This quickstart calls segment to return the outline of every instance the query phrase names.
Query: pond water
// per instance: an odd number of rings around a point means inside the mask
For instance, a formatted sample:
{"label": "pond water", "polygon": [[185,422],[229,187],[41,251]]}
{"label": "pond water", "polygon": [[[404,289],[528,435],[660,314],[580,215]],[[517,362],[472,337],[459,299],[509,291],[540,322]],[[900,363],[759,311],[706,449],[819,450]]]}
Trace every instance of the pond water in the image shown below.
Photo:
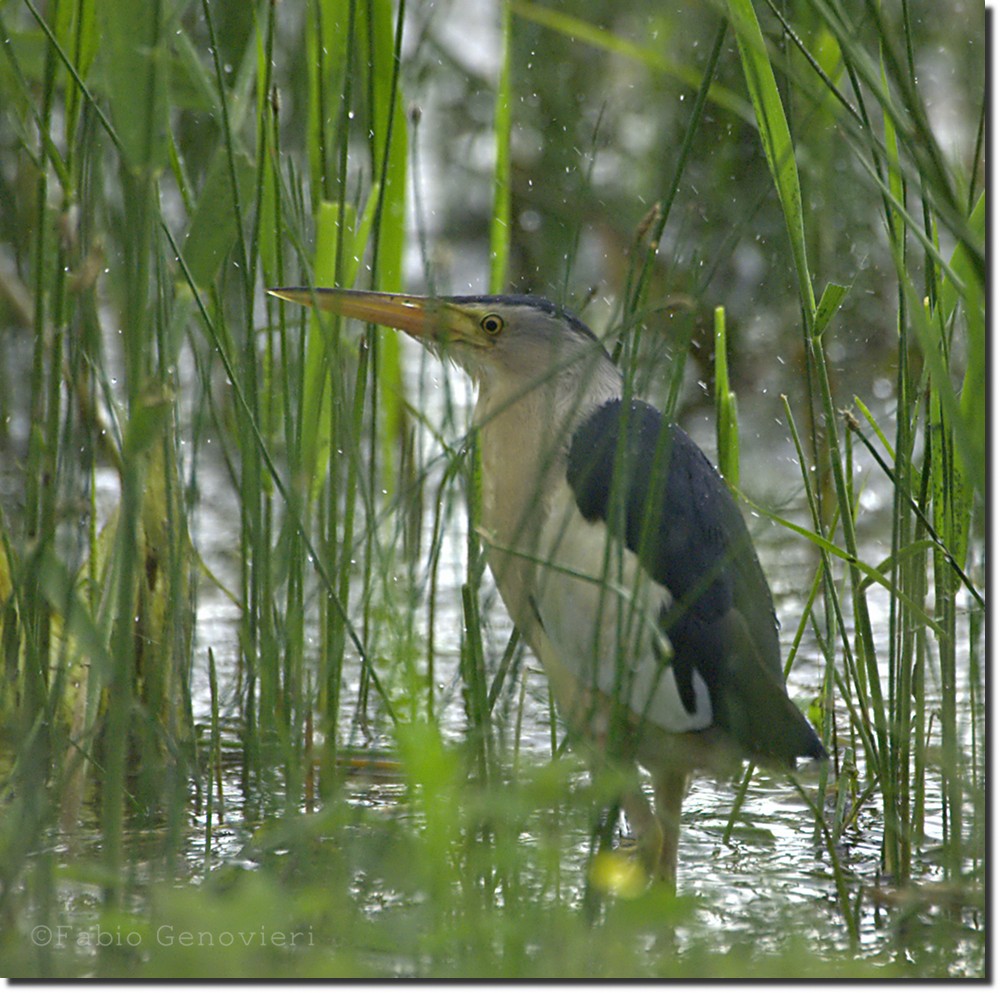
{"label": "pond water", "polygon": [[[678,888],[698,902],[693,920],[676,931],[680,946],[699,933],[725,932],[727,941],[762,953],[779,952],[790,933],[822,952],[846,953],[852,946],[838,901],[830,859],[809,810],[784,779],[758,769],[751,779],[730,839],[723,840],[737,791],[735,783],[696,778],[684,803]],[[257,829],[287,811],[280,774],[249,789],[243,780],[239,609],[214,581],[200,580],[191,685],[195,723],[204,742],[212,719],[207,657],[210,649],[217,666],[224,753],[221,778],[223,818],[216,815],[206,842],[206,811],[194,804],[189,811],[175,879],[197,883],[233,867],[255,870]],[[453,491],[437,566],[435,616],[435,708],[444,736],[456,744],[466,737],[466,719],[459,668],[463,625],[461,588],[467,577],[467,534],[461,494]],[[355,772],[346,766],[343,799],[348,806],[392,820],[412,817],[390,729],[378,718],[364,728],[357,719],[359,661],[349,652],[345,661],[340,744],[377,758],[361,760]],[[742,487],[756,502],[804,525],[808,523],[794,451],[770,395],[741,397]],[[416,434],[425,494],[436,494],[444,467],[435,433],[454,445],[468,422],[474,395],[463,375],[406,342],[407,392],[428,420]],[[900,955],[897,918],[878,903],[882,817],[877,794],[871,795],[839,842],[838,853],[853,898],[861,905],[858,956],[883,963]],[[209,571],[228,589],[239,588],[239,521],[232,484],[209,443],[199,456],[200,497],[192,523],[192,540]],[[818,562],[808,541],[752,513],[747,518],[776,603],[784,653],[789,651]],[[552,751],[548,689],[536,662],[526,653],[496,707],[505,722],[498,732],[509,757],[514,745],[514,717],[519,731],[515,746],[526,762],[545,763]],[[859,457],[859,534],[864,562],[879,562],[889,553],[891,491],[883,476]],[[924,885],[942,881],[934,855],[943,833],[940,778],[932,767],[928,776],[926,835],[915,858],[914,878]],[[791,697],[804,709],[818,692],[823,676],[823,657],[811,628],[806,629],[788,682]],[[510,621],[487,575],[482,592],[488,678],[493,678],[511,632]],[[581,903],[593,839],[585,824],[576,824],[563,848],[566,892]],[[982,970],[982,913],[964,910],[965,937],[956,940],[950,963],[955,976]],[[102,839],[96,827],[53,842],[50,851],[72,880],[81,851],[100,861]],[[386,580],[400,589],[400,603],[414,599],[404,588],[413,574],[424,591],[436,507],[427,499],[415,573],[403,565]],[[64,883],[65,910],[75,919],[88,920],[101,907],[100,888],[93,883]],[[714,450],[714,418],[708,407],[688,406],[682,423],[710,456]],[[141,829],[129,833],[129,859],[141,884],[147,853],[155,862],[159,841]],[[887,597],[878,589],[868,593],[876,642],[884,657],[888,636]],[[963,625],[958,664],[962,721],[968,745],[968,632]],[[98,476],[98,513],[105,518],[118,503],[117,476],[109,469]],[[413,623],[423,634],[429,609],[425,592],[417,594]],[[316,662],[319,629],[314,615],[307,626],[307,659]],[[387,889],[368,894],[372,914],[399,897]],[[804,768],[800,780],[813,796],[820,780],[816,768]],[[937,705],[937,686],[927,691],[929,711]],[[617,842],[628,846],[625,820],[621,820]],[[352,616],[360,619],[362,605],[351,603]],[[315,589],[306,602],[315,616]],[[152,861],[148,883],[157,880]]]}
{"label": "pond water", "polygon": [[[684,805],[678,889],[699,902],[694,921],[677,932],[682,946],[688,933],[724,931],[728,941],[766,952],[779,950],[792,932],[813,948],[844,952],[851,946],[837,898],[829,857],[807,808],[785,780],[758,769],[750,781],[732,837],[723,841],[736,794],[735,783],[695,779]],[[247,792],[241,762],[240,610],[215,583],[203,578],[199,588],[192,682],[194,720],[205,738],[211,717],[207,652],[213,652],[218,675],[225,756],[221,779],[224,819],[214,822],[206,845],[206,811],[192,807],[177,878],[198,882],[227,867],[255,868],[254,837],[267,812],[278,817],[286,809],[280,776]],[[754,395],[741,395],[742,487],[755,501],[802,525],[808,525],[798,465],[781,416],[775,369]],[[467,533],[458,487],[449,492],[454,510],[447,514],[437,569],[435,613],[435,708],[445,737],[456,743],[466,736],[466,719],[459,668],[463,625],[461,588],[467,577]],[[433,359],[412,342],[405,341],[407,394],[428,420],[417,432],[418,463],[426,495],[437,494],[444,467],[435,433],[456,445],[468,423],[475,394],[462,373]],[[843,835],[838,851],[854,899],[861,903],[858,955],[883,962],[899,953],[894,917],[877,904],[882,823],[877,794],[863,804],[856,822]],[[359,660],[347,652],[340,728],[349,729],[340,743],[386,759],[385,769],[373,780],[370,762],[362,762],[356,775],[347,770],[344,800],[360,810],[383,812],[387,818],[409,817],[406,788],[393,763],[394,740],[383,720],[363,729],[356,718]],[[232,484],[210,440],[197,457],[200,496],[192,523],[192,537],[202,561],[225,588],[238,590],[240,534]],[[748,514],[758,553],[774,594],[784,653],[789,651],[818,562],[809,542],[763,518]],[[514,748],[513,716],[519,707],[517,749],[526,760],[545,762],[552,750],[548,686],[535,661],[525,653],[497,708],[507,716],[501,735],[507,750]],[[877,563],[889,554],[892,492],[883,475],[860,455],[857,468],[860,511],[858,525],[863,561]],[[811,628],[806,629],[788,682],[791,697],[804,709],[823,683],[823,657]],[[932,855],[942,836],[940,778],[932,770],[928,778],[927,829],[913,872],[921,884],[941,881],[940,868]],[[482,594],[488,675],[492,679],[511,632],[511,623],[487,575]],[[565,854],[566,888],[582,895],[592,841],[591,832],[580,826]],[[966,939],[952,955],[955,975],[981,969],[982,920],[972,912]],[[709,406],[687,403],[682,424],[710,456],[714,453],[714,418]],[[54,857],[68,869],[89,846],[99,862],[101,837],[84,829],[67,842],[54,841]],[[66,884],[66,908],[84,919],[101,907],[97,885]],[[414,573],[424,590],[436,509],[433,499],[425,499],[421,546]],[[883,658],[888,637],[888,597],[877,588],[868,593],[876,641]],[[103,469],[98,476],[98,515],[105,520],[118,503],[117,474]],[[958,663],[963,722],[968,738],[968,632],[963,626]],[[130,834],[131,861],[141,866],[145,849],[158,845],[145,830]],[[315,663],[318,636],[315,589],[307,602],[313,613],[307,632],[307,657]],[[408,602],[409,567],[402,563],[390,578]],[[419,593],[413,624],[424,633],[428,608],[426,594]],[[805,788],[815,794],[819,772],[806,768],[801,775]],[[689,399],[705,394],[696,380],[688,384]],[[936,706],[938,687],[929,687],[928,708]],[[360,618],[362,605],[354,601],[351,616]]]}
{"label": "pond water", "polygon": [[[758,769],[751,780],[731,839],[722,841],[736,793],[735,784],[696,778],[684,806],[678,889],[698,899],[697,927],[725,930],[730,939],[764,951],[778,950],[787,934],[795,932],[814,947],[844,951],[851,945],[839,910],[829,858],[807,808],[784,779]],[[439,559],[435,624],[436,708],[445,736],[456,742],[465,737],[466,721],[458,669],[462,635],[461,586],[467,577],[465,520],[460,512],[449,519]],[[882,826],[878,799],[872,796],[863,806],[855,824],[844,833],[838,851],[855,898],[863,902],[859,954],[880,960],[889,955],[897,937],[889,916],[877,904]],[[199,598],[194,678],[195,720],[205,728],[210,716],[206,657],[209,647],[215,654],[222,700],[230,702],[227,717],[238,739],[239,714],[236,685],[239,615],[231,601],[206,582]],[[806,509],[793,498],[801,489],[792,447],[782,428],[771,419],[744,421],[744,489],[766,506],[778,506],[783,515],[804,524]],[[785,653],[793,638],[817,564],[814,551],[806,541],[766,520],[750,518],[759,555],[773,590]],[[397,816],[405,809],[406,787],[392,771],[393,740],[381,723],[364,733],[356,722],[358,659],[346,660],[341,727],[354,729],[345,743],[389,758],[389,773],[373,780],[366,772],[347,778],[346,802]],[[202,816],[194,821],[189,855],[194,873],[243,860],[256,823],[242,823],[238,812],[247,808],[235,749],[223,784],[227,818],[214,832],[206,854]],[[214,573],[233,585],[237,580],[235,516],[229,511],[221,482],[214,501],[210,473],[201,475],[205,497],[196,528],[197,547]],[[461,374],[436,363],[416,348],[410,353],[410,388],[433,425],[446,407],[458,408],[460,424],[469,411],[473,394]],[[552,753],[547,682],[530,656],[524,657],[520,676],[525,686],[518,744],[519,753],[542,762]],[[865,561],[876,562],[888,555],[890,490],[869,467],[859,464],[859,478],[867,478],[859,527]],[[818,691],[823,678],[823,658],[811,630],[806,630],[789,681],[790,695],[804,708]],[[492,679],[512,626],[487,576],[484,597],[488,676]],[[925,850],[932,850],[941,835],[939,780],[931,775]],[[888,635],[886,599],[876,590],[870,598],[876,641],[884,649]],[[592,837],[581,830],[566,870],[583,880]],[[711,413],[697,413],[685,425],[708,451],[713,450]],[[432,461],[438,456],[430,431],[424,431],[420,443],[431,467],[426,492],[437,492]],[[937,867],[918,858],[915,873],[924,883],[939,879]],[[818,770],[805,768],[802,783],[815,794]],[[432,532],[434,507],[426,506],[424,545]],[[515,706],[520,681],[512,679],[508,703]],[[973,938],[967,955],[974,966],[978,944]],[[424,624],[426,602],[419,604],[416,624]],[[512,728],[505,728],[505,745],[512,748]],[[426,563],[429,547],[418,558]],[[968,686],[961,691],[967,707]]]}
{"label": "pond water", "polygon": [[[570,85],[545,70],[570,65],[531,50],[514,123],[516,209],[511,226],[520,288],[589,302],[583,316],[599,330],[611,314],[636,229],[673,167],[690,98],[673,81],[639,80],[630,62],[597,71],[596,51],[585,47],[578,79]],[[783,226],[757,144],[736,120],[724,123],[715,108],[702,128],[661,248],[658,294],[726,303],[735,330],[730,368],[739,392],[743,489],[761,505],[808,527],[799,468],[782,417],[781,393],[802,390],[797,353],[798,310]],[[404,284],[415,291],[432,280],[442,293],[482,292],[488,283],[494,159],[493,92],[501,45],[499,7],[490,0],[419,5],[408,17],[404,42],[404,90],[421,114],[411,114],[412,183]],[[760,952],[781,951],[789,934],[821,952],[851,950],[827,850],[805,804],[785,780],[758,769],[750,781],[730,840],[723,841],[737,791],[735,783],[696,779],[684,804],[678,890],[698,901],[694,916],[676,932],[681,949],[707,933]],[[218,584],[200,578],[191,685],[195,723],[204,743],[211,720],[208,652],[217,666],[223,739],[221,820],[194,801],[183,812],[181,855],[163,860],[162,827],[129,830],[126,855],[133,912],[141,916],[156,885],[211,896],[197,886],[232,869],[262,876],[259,831],[292,812],[325,814],[321,805],[286,800],[279,769],[265,782],[244,782],[240,611]],[[894,412],[896,282],[875,200],[843,201],[843,231],[817,210],[816,272],[851,285],[849,318],[827,334],[838,404],[860,394],[891,438]],[[429,546],[444,467],[435,433],[457,446],[467,425],[474,394],[464,376],[404,341],[406,395],[428,420],[417,432],[417,472],[424,482],[422,542],[412,563],[386,567],[377,581],[392,610],[406,604],[414,630],[426,634]],[[371,703],[367,722],[357,719],[360,661],[349,649],[344,665],[339,745],[360,761],[344,768],[343,803],[366,824],[420,821],[397,763],[392,732]],[[451,486],[434,589],[434,711],[448,742],[463,742],[467,724],[459,665],[463,637],[462,587],[467,577],[467,533],[460,486]],[[874,790],[837,847],[852,899],[860,908],[859,958],[881,962],[919,956],[920,938],[899,940],[910,918],[879,906],[882,811]],[[191,530],[197,553],[224,588],[240,588],[240,512],[220,443],[203,438],[195,455],[200,492]],[[103,857],[98,811],[84,806],[86,821],[71,837],[44,838],[31,859],[58,880],[59,912],[86,923],[102,914]],[[802,615],[818,560],[809,542],[759,516],[748,515],[762,565],[772,587],[786,654]],[[546,764],[553,749],[546,679],[525,652],[496,706],[506,766],[515,747],[525,764]],[[864,455],[858,457],[859,536],[863,561],[877,564],[889,554],[892,489]],[[715,424],[708,400],[710,335],[694,342],[679,405],[683,427],[712,456]],[[943,55],[930,111],[948,145],[969,145],[976,121],[947,79],[954,60]],[[937,850],[945,833],[940,773],[932,763],[928,775],[926,832],[915,857],[914,877],[922,886],[943,880]],[[954,975],[980,974],[985,962],[984,913],[964,906],[951,917],[958,926],[947,966]],[[584,817],[568,823],[561,864],[569,903],[582,908],[593,837]],[[788,682],[791,696],[804,709],[818,692],[824,674],[823,652],[807,626]],[[487,575],[481,593],[488,677],[494,677],[512,625]],[[192,415],[214,424],[192,356],[182,347],[178,395],[186,440]],[[804,146],[801,167],[809,210],[843,187],[818,181],[825,145]],[[963,745],[971,747],[969,633],[962,617],[957,662]],[[285,70],[300,60],[305,5],[286,4],[280,29],[289,47],[278,55]],[[31,336],[6,335],[11,380],[26,394],[32,360]],[[12,451],[26,451],[33,404],[22,396],[5,431]],[[872,589],[868,598],[881,660],[888,656],[889,614],[885,591]],[[306,660],[313,668],[320,653],[317,582],[309,576]],[[120,357],[120,315],[101,302],[110,381]],[[105,522],[118,504],[117,475],[107,468],[98,472],[98,517]],[[365,912],[373,920],[404,897],[379,882],[365,892]],[[714,30],[687,31],[696,9],[677,4],[678,43],[708,46]],[[351,153],[346,186],[369,193],[363,141]],[[5,508],[21,501],[22,476],[0,465],[0,496]],[[288,157],[304,176],[306,139],[302,133],[284,137]],[[622,7],[622,37],[646,38],[640,15]],[[650,400],[662,401],[670,363],[649,373]],[[389,562],[395,531],[380,519],[379,552]],[[285,79],[291,116],[302,115],[308,101]],[[165,175],[163,195],[185,223],[179,195]],[[801,783],[815,796],[820,773],[806,768]],[[263,337],[266,319],[261,298],[252,325]],[[725,82],[742,86],[734,54]],[[570,784],[582,794],[588,777],[579,769]],[[929,712],[939,704],[939,686],[926,693]],[[932,74],[937,60],[924,55],[921,74]],[[361,619],[356,583],[349,613]],[[747,207],[765,191],[769,209]],[[540,840],[527,831],[518,843],[531,846]],[[628,846],[623,820],[615,842]],[[843,165],[831,150],[833,173]],[[199,123],[214,134],[219,122]]]}

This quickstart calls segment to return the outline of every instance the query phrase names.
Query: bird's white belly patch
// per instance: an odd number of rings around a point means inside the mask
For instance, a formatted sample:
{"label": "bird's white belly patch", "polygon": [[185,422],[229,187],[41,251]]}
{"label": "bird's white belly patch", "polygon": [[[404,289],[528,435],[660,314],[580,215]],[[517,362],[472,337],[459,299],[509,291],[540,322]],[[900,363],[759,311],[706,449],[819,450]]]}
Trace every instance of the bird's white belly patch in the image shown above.
{"label": "bird's white belly patch", "polygon": [[540,537],[540,558],[545,564],[537,565],[534,601],[539,619],[558,662],[578,680],[581,691],[595,688],[625,703],[635,715],[673,733],[703,730],[711,724],[712,712],[707,685],[696,670],[693,674],[695,709],[690,713],[682,703],[671,663],[672,648],[659,626],[660,611],[671,604],[670,591],[650,578],[634,553],[615,541],[607,548],[607,529],[603,522],[587,522],[577,509],[569,486],[561,485]]}

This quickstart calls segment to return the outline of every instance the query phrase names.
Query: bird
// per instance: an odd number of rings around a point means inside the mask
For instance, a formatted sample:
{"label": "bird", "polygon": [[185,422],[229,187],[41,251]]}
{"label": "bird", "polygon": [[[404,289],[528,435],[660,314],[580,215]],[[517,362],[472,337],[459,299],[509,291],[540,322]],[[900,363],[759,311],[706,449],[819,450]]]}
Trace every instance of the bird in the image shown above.
{"label": "bird", "polygon": [[278,298],[404,332],[470,375],[478,390],[473,416],[481,456],[481,529],[489,566],[506,609],[546,674],[561,717],[598,768],[645,769],[652,781],[652,805],[640,785],[627,786],[619,798],[649,877],[676,889],[682,801],[693,775],[731,776],[747,760],[782,770],[794,770],[797,758],[823,760],[827,754],[813,727],[787,694],[772,595],[736,499],[703,452],[682,429],[645,401],[626,395],[625,379],[596,334],[578,316],[543,297],[515,295],[422,296],[341,288],[286,287],[268,290]]}

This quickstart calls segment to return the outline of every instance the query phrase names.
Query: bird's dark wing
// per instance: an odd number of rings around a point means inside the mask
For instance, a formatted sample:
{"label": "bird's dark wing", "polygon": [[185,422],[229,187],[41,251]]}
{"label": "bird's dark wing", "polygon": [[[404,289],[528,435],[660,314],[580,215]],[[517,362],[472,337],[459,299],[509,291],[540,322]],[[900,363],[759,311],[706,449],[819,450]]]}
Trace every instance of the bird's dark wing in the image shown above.
{"label": "bird's dark wing", "polygon": [[577,428],[570,445],[567,478],[582,516],[589,521],[602,520],[637,556],[650,577],[668,589],[673,601],[660,620],[673,648],[671,663],[682,701],[690,712],[694,705],[693,673],[697,672],[709,687],[715,721],[756,758],[792,765],[797,755],[820,757],[825,753],[812,728],[788,698],[784,686],[776,621],[770,592],[740,510],[721,477],[690,438],[645,402],[612,400],[599,408]]}

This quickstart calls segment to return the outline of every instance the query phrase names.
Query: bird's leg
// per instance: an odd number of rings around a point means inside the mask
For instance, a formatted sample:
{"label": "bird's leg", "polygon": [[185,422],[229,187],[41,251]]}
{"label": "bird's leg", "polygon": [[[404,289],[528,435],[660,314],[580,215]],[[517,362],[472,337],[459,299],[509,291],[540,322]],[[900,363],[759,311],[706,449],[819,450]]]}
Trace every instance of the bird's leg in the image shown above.
{"label": "bird's leg", "polygon": [[635,835],[640,857],[648,873],[655,878],[659,857],[664,841],[663,827],[654,813],[640,787],[621,795],[621,805]]}
{"label": "bird's leg", "polygon": [[677,858],[681,819],[681,806],[688,784],[688,774],[670,770],[661,772],[654,777],[655,817],[661,832],[658,850],[653,871],[654,877],[666,882],[672,889],[676,890]]}

